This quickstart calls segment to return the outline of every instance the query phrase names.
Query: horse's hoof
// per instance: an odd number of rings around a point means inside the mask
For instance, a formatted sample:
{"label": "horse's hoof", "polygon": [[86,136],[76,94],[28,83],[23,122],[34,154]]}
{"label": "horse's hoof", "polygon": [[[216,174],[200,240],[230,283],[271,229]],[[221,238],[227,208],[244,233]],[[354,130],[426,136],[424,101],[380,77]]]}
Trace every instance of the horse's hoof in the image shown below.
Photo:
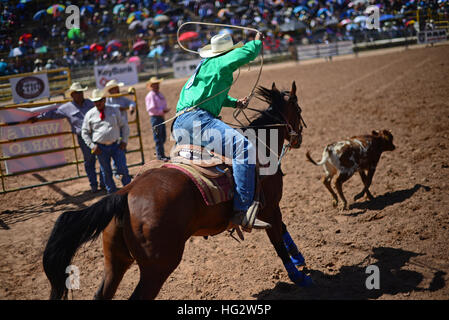
{"label": "horse's hoof", "polygon": [[297,273],[294,275],[290,276],[290,278],[297,286],[302,287],[309,287],[313,285],[313,281],[311,277],[300,271],[298,271],[299,275]]}
{"label": "horse's hoof", "polygon": [[334,200],[332,203],[332,204],[334,208],[338,207],[338,202]]}
{"label": "horse's hoof", "polygon": [[362,193],[355,195],[353,200],[356,201],[363,197],[363,193]]}

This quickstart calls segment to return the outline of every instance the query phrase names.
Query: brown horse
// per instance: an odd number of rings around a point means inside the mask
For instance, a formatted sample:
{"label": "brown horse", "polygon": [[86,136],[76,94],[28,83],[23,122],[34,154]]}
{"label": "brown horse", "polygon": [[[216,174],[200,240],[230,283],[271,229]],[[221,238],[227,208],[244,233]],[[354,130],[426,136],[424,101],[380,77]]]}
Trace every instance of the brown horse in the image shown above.
{"label": "brown horse", "polygon": [[[51,284],[51,299],[67,298],[68,289],[65,284],[68,276],[65,272],[78,248],[84,243],[96,239],[103,231],[103,246],[105,262],[104,278],[95,296],[98,299],[112,299],[128,267],[136,260],[140,270],[140,280],[131,297],[133,299],[155,299],[164,282],[180,263],[186,242],[192,236],[202,236],[215,235],[229,229],[232,212],[232,200],[212,206],[207,206],[198,190],[192,181],[180,171],[170,168],[158,168],[148,170],[139,176],[131,183],[116,193],[105,197],[98,202],[83,210],[66,212],[57,219],[45,249],[43,260],[44,270]],[[304,259],[291,238],[284,223],[279,205],[282,195],[283,175],[278,164],[276,174],[264,177],[261,183],[265,201],[258,217],[262,220],[270,223],[272,227],[266,231],[291,280],[298,285],[306,286],[312,283],[311,278],[296,268],[305,264]],[[273,82],[272,90],[262,87],[258,87],[258,98],[270,104],[268,108],[261,112],[260,116],[250,124],[251,128],[269,128],[278,132],[278,157],[281,153],[283,144],[286,139],[292,148],[299,148],[302,141],[302,123],[301,110],[297,101],[295,81],[290,91],[279,91]]]}

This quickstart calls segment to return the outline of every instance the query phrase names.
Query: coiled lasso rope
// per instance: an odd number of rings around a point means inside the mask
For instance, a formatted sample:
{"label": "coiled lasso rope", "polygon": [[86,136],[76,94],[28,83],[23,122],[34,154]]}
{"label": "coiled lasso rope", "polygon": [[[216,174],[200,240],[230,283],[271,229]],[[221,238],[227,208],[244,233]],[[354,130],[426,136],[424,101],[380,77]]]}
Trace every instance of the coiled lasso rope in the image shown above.
{"label": "coiled lasso rope", "polygon": [[[198,55],[198,52],[189,49],[183,46],[179,40],[180,31],[184,26],[189,24],[204,25],[224,27],[241,29],[246,30],[253,31],[261,34],[261,32],[256,29],[248,27],[237,26],[225,24],[221,24],[204,22],[185,22],[178,28],[177,33],[177,39],[178,45],[184,50]],[[185,109],[175,114],[175,116],[153,127],[154,128],[160,125],[170,122],[174,120],[181,115],[187,112],[191,111],[200,105],[210,100],[224,92],[232,87],[235,83],[239,77],[240,73],[240,67],[239,72],[236,78],[229,87],[227,87],[216,94],[212,96],[207,98],[199,103],[191,107]],[[244,107],[248,106],[250,101],[254,95],[254,92],[259,82],[262,71],[263,63],[263,47],[262,45],[261,63],[258,76],[254,85],[249,95],[245,106]],[[243,108],[237,108],[233,114],[234,118],[243,126],[243,125],[237,118],[241,111],[242,112]]]}

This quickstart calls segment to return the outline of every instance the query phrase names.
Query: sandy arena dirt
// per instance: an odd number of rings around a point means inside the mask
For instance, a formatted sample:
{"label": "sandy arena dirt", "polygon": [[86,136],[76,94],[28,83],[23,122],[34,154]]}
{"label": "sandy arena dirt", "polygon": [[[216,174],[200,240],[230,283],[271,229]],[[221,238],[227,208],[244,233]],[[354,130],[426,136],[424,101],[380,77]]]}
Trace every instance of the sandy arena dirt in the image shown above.
{"label": "sandy arena dirt", "polygon": [[[201,237],[191,238],[187,243],[182,261],[161,289],[157,299],[351,299],[449,299],[449,243],[449,45],[409,50],[401,49],[390,53],[319,63],[292,63],[264,66],[260,84],[269,87],[274,80],[279,89],[290,89],[292,80],[297,82],[299,99],[308,128],[304,130],[302,147],[287,154],[281,166],[285,174],[283,198],[281,204],[284,220],[293,238],[306,259],[307,265],[315,284],[312,288],[298,288],[290,281],[282,264],[264,231],[254,231],[240,244],[224,233],[205,240]],[[42,252],[55,220],[64,211],[82,208],[99,200],[104,194],[92,195],[86,192],[90,188],[85,178],[51,186],[0,195],[0,299],[48,299],[50,287],[42,268]],[[306,161],[305,152],[310,149],[313,158],[319,160],[325,144],[354,135],[369,133],[374,129],[391,129],[397,150],[382,154],[372,185],[373,201],[351,200],[363,187],[357,174],[344,184],[344,191],[350,205],[350,210],[341,211],[332,207],[331,196],[320,181],[323,170]],[[103,272],[103,256],[100,239],[79,249],[72,263],[80,268],[80,290],[74,291],[74,299],[91,299],[100,283]],[[148,116],[144,104],[145,89],[140,85],[137,90],[146,160],[154,159],[154,145]],[[244,67],[230,94],[242,98],[249,93],[257,77],[257,66],[248,71]],[[135,263],[126,274],[116,294],[116,299],[128,299],[138,282],[139,272]],[[173,115],[179,91],[185,80],[171,80],[163,83],[161,89],[172,108],[169,116]],[[366,267],[373,264],[380,269],[380,289],[369,290],[365,287]],[[67,176],[73,168],[54,170],[54,177]],[[250,106],[261,108],[267,107],[254,98]],[[36,183],[38,177],[30,175],[22,178]],[[227,109],[224,120],[232,121],[231,114]],[[135,174],[139,168],[132,168],[131,173]]]}

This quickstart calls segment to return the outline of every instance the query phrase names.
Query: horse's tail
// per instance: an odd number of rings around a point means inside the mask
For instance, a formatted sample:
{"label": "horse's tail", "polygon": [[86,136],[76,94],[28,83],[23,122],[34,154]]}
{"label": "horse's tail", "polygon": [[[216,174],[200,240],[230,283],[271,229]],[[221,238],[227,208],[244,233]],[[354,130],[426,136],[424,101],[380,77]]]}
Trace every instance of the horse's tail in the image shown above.
{"label": "horse's tail", "polygon": [[323,157],[319,163],[318,161],[318,163],[314,161],[310,155],[310,151],[307,151],[306,154],[307,159],[312,163],[317,166],[321,166],[322,165],[327,161],[327,157],[323,154]]}
{"label": "horse's tail", "polygon": [[45,273],[51,284],[51,290],[50,299],[56,299],[67,298],[68,290],[66,284],[66,280],[69,276],[66,272],[66,268],[70,265],[73,257],[80,246],[90,240],[95,240],[107,226],[114,216],[120,220],[129,212],[128,203],[128,195],[121,192],[118,194],[113,194],[106,197],[85,209],[65,212],[59,216],[54,226],[44,251],[43,258],[43,265]]}

